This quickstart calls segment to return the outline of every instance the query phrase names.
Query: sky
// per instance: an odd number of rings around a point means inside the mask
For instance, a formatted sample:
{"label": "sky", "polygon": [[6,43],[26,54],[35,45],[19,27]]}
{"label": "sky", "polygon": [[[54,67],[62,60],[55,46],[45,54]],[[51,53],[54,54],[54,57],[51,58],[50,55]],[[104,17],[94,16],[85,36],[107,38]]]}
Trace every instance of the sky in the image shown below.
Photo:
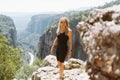
{"label": "sky", "polygon": [[0,12],[59,12],[57,11],[62,12],[71,10],[78,9],[85,7],[97,6],[105,4],[107,2],[114,1],[112,0],[0,0]]}

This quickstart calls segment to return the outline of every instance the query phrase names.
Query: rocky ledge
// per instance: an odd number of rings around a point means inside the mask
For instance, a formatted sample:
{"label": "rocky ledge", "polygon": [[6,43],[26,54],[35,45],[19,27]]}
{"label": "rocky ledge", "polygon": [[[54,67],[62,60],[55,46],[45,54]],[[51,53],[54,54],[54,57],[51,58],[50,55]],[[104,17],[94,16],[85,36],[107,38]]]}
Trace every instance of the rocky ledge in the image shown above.
{"label": "rocky ledge", "polygon": [[[51,55],[47,55],[49,56],[46,56],[45,60],[44,58],[42,65],[43,63],[43,67],[40,68],[34,72],[33,73],[32,80],[60,80],[59,77],[59,69],[57,65],[57,61],[55,56]],[[64,80],[89,80],[89,76],[88,75],[85,71],[85,62],[82,61],[78,59],[70,58],[72,59],[70,59],[64,63],[64,69],[65,67],[64,74]]]}

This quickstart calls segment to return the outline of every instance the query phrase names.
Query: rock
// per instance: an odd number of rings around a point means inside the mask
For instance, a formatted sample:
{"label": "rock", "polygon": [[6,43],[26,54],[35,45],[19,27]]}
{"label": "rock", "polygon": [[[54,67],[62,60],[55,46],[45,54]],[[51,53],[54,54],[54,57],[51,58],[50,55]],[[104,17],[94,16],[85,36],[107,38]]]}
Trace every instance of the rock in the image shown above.
{"label": "rock", "polygon": [[[58,67],[53,65],[57,65],[56,62],[57,62],[56,57],[52,55],[48,55],[48,57],[47,55],[43,62],[44,66],[40,68],[34,72],[33,72],[32,76],[32,80],[59,80],[59,68],[56,68]],[[64,80],[89,80],[89,76],[88,75],[85,71],[85,66],[83,65],[83,61],[82,61],[78,59],[70,58],[72,59],[70,59],[64,63],[68,63],[66,64],[68,65],[65,64],[64,76]],[[66,68],[66,66],[70,67],[68,68]]]}
{"label": "rock", "polygon": [[87,64],[87,68],[86,68],[89,75],[92,80],[120,80],[120,50],[119,52],[120,46],[120,12],[120,8],[119,10],[120,5],[116,6],[114,6],[109,8],[103,9],[98,9],[91,11],[90,16],[90,17],[87,21],[78,23],[77,28],[80,33],[80,39],[81,39],[83,44],[82,45],[84,50],[88,56]]}
{"label": "rock", "polygon": [[[54,67],[49,67],[51,66],[47,67],[49,66],[40,68],[32,74],[33,76],[32,75],[32,80],[59,80],[59,69]],[[82,70],[79,68],[75,69],[67,70],[64,70],[64,80],[89,80],[89,76],[88,75],[85,71],[85,70],[86,69]]]}
{"label": "rock", "polygon": [[57,61],[56,57],[52,55],[48,55],[48,57],[47,55],[43,61],[43,66],[48,66],[57,67]]}
{"label": "rock", "polygon": [[[83,61],[82,61],[78,59],[70,58],[72,59],[70,59],[64,63],[65,67],[65,69],[68,69],[66,70],[70,69],[81,68],[83,65]],[[85,66],[84,65],[84,67],[85,67]]]}
{"label": "rock", "polygon": [[[86,62],[81,61],[83,60],[72,58],[71,58],[67,61],[65,61],[64,66],[66,70],[78,68],[80,68],[84,66],[85,68],[85,64],[84,63]],[[48,66],[56,67],[57,69],[58,66],[56,56],[52,55],[47,55],[49,56],[46,56],[42,63],[43,67]]]}

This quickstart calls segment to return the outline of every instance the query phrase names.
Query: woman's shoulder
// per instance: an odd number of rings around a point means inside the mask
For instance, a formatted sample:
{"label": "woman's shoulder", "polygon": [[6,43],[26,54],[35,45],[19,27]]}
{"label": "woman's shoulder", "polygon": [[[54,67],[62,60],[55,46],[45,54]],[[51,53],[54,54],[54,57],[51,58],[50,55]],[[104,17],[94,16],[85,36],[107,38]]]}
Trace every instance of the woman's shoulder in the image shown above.
{"label": "woman's shoulder", "polygon": [[72,35],[72,29],[68,28],[68,36],[71,35]]}
{"label": "woman's shoulder", "polygon": [[68,33],[71,33],[72,31],[72,29],[68,28]]}

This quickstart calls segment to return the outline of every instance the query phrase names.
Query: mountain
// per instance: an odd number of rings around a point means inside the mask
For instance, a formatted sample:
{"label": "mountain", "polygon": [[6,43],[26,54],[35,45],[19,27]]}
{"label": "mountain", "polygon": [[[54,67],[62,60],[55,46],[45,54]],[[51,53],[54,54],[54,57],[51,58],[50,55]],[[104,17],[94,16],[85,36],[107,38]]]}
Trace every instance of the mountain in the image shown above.
{"label": "mountain", "polygon": [[55,22],[57,17],[56,16],[55,18],[56,14],[40,14],[32,16],[29,23],[28,24],[27,28],[19,33],[18,36],[18,40],[21,45],[27,50],[37,51],[36,50],[40,35],[42,35],[44,31],[45,31],[47,27],[53,23],[54,23],[54,20]]}
{"label": "mountain", "polygon": [[24,15],[20,15],[12,16],[12,17],[15,23],[16,28],[18,32],[18,33],[23,30],[26,29],[27,26],[29,21],[30,21],[30,17],[33,15],[26,14],[22,14]]}
{"label": "mountain", "polygon": [[35,13],[19,12],[0,12],[3,14],[11,17],[13,20],[16,27],[17,32],[19,35],[19,32],[26,29],[29,21],[30,21],[31,16],[35,14]]}
{"label": "mountain", "polygon": [[9,41],[9,45],[13,46],[14,47],[18,46],[17,45],[17,35],[16,28],[12,19],[12,18],[4,15],[0,15],[0,32],[1,32],[7,37]]}
{"label": "mountain", "polygon": [[47,27],[56,20],[56,17],[53,17],[57,14],[38,14],[40,15],[35,15],[31,17],[31,21],[30,21],[26,30],[31,33],[33,33],[42,34]]}
{"label": "mountain", "polygon": [[31,33],[42,34],[44,33],[42,32],[46,32],[45,31],[49,26],[50,28],[50,25],[54,24],[60,17],[65,16],[69,16],[73,14],[76,14],[74,13],[78,11],[71,11],[69,12],[61,13],[60,15],[59,13],[57,14],[52,13],[54,14],[50,13],[52,14],[40,14],[32,16],[30,22],[29,22],[27,27],[26,30],[27,31]]}
{"label": "mountain", "polygon": [[120,0],[114,0],[110,2],[105,4],[105,5],[97,7],[97,8],[101,9],[114,6],[115,5],[119,5],[120,4]]}

